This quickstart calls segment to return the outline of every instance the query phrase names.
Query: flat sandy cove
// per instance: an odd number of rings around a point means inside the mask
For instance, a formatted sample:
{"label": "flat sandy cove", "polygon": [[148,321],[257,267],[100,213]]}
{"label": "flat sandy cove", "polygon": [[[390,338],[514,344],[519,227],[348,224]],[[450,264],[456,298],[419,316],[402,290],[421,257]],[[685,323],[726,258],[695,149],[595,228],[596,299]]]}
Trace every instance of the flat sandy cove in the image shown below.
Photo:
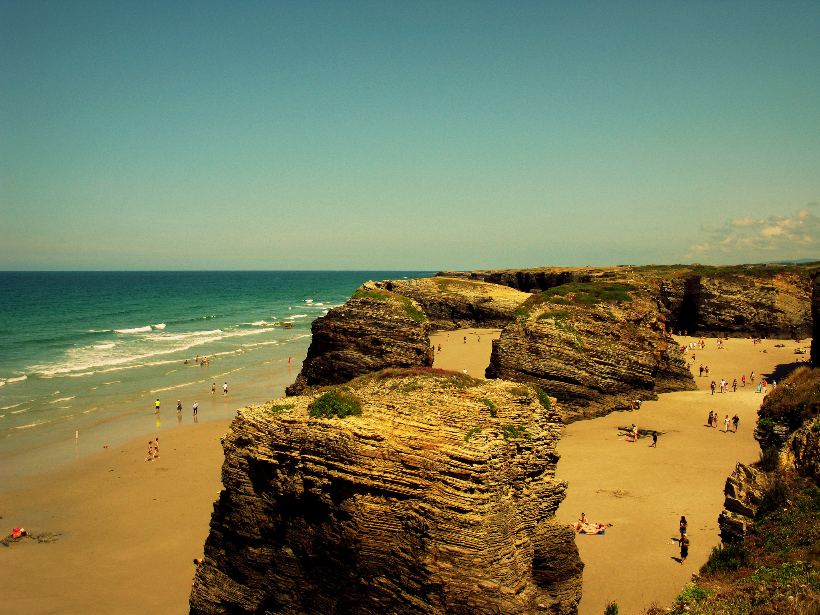
{"label": "flat sandy cove", "polygon": [[[578,536],[577,543],[586,566],[581,614],[600,614],[607,600],[617,600],[623,613],[635,613],[654,602],[667,606],[717,543],[717,517],[722,507],[722,486],[737,461],[754,461],[759,453],[751,434],[761,397],[748,386],[733,393],[710,395],[708,381],[770,372],[774,366],[806,358],[793,353],[796,346],[806,347],[809,342],[767,341],[755,346],[750,340],[731,339],[718,351],[714,340],[707,340],[707,350],[696,352],[695,369],[701,361],[710,366],[710,378],[696,378],[702,390],[662,395],[658,402],[646,402],[640,411],[574,423],[566,428],[560,447],[559,478],[569,481],[568,497],[557,513],[560,521],[572,523],[583,510],[589,519],[614,523],[604,536]],[[201,556],[213,503],[221,487],[221,438],[228,426],[227,421],[194,424],[161,433],[159,461],[145,462],[147,439],[140,437],[123,446],[103,449],[97,454],[26,480],[25,484],[0,494],[0,534],[8,534],[13,526],[23,526],[32,532],[60,532],[57,542],[42,544],[27,540],[0,550],[0,577],[7,582],[1,612],[15,615],[108,613],[168,615],[186,612],[193,572],[192,558]],[[433,335],[437,366],[481,376],[489,360],[490,342],[499,332],[488,330],[465,330]],[[619,438],[616,427],[634,422],[640,427],[664,431],[655,450],[646,438],[633,445]],[[680,554],[673,540],[682,514],[687,516],[692,544],[689,559],[682,565],[671,558]],[[741,417],[739,431],[736,435],[704,427],[709,410]]]}

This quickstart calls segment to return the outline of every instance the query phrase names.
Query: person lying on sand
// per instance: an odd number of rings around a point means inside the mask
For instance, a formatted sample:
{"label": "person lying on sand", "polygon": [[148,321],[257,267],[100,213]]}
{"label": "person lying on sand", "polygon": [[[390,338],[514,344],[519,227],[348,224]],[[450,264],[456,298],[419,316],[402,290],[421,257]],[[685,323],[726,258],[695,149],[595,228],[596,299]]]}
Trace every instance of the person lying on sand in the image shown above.
{"label": "person lying on sand", "polygon": [[596,523],[588,522],[586,523],[576,522],[573,527],[577,534],[594,535],[604,535],[606,528],[611,527],[612,523]]}

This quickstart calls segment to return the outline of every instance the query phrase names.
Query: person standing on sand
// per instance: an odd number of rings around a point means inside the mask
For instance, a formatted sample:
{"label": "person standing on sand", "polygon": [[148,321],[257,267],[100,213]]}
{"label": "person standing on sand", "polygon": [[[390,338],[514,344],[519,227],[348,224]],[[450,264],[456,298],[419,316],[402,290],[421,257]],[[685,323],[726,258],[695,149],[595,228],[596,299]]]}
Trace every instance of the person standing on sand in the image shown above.
{"label": "person standing on sand", "polygon": [[686,535],[682,535],[680,542],[680,560],[681,566],[688,556],[689,546],[690,542],[688,537]]}
{"label": "person standing on sand", "polygon": [[155,413],[158,414],[159,414],[160,410],[160,404],[161,406],[160,400],[161,399],[157,398],[154,405],[155,405]]}
{"label": "person standing on sand", "polygon": [[711,396],[715,394],[716,385],[715,381],[712,381],[710,385],[711,392]]}
{"label": "person standing on sand", "polygon": [[745,387],[746,383],[746,376],[744,373],[741,378],[742,387]]}
{"label": "person standing on sand", "polygon": [[149,441],[149,445],[147,457],[146,457],[145,461],[149,461],[153,460],[154,457],[153,452],[153,441]]}
{"label": "person standing on sand", "polygon": [[181,400],[177,400],[176,410],[178,414],[182,412],[182,405]]}
{"label": "person standing on sand", "polygon": [[704,370],[704,366],[701,364],[699,367],[699,377],[702,377],[703,375]]}
{"label": "person standing on sand", "polygon": [[739,425],[739,420],[740,420],[737,414],[732,418],[733,428],[733,432],[737,434],[738,423]]}
{"label": "person standing on sand", "polygon": [[649,445],[649,447],[655,448],[657,447],[658,435],[657,431],[653,431],[652,434],[652,444]]}
{"label": "person standing on sand", "polygon": [[709,374],[709,369],[708,365],[704,367],[705,374],[708,378]]}
{"label": "person standing on sand", "polygon": [[737,380],[735,377],[732,384],[733,392],[736,392],[737,386]]}
{"label": "person standing on sand", "polygon": [[729,429],[730,419],[729,420],[728,414],[725,415],[724,424],[724,433],[728,433]]}
{"label": "person standing on sand", "polygon": [[214,381],[212,384],[212,388],[211,392],[213,396],[215,394],[216,386],[216,385]]}
{"label": "person standing on sand", "polygon": [[712,426],[713,416],[713,412],[714,411],[710,410],[707,420],[707,424],[710,428]]}
{"label": "person standing on sand", "polygon": [[228,391],[228,386],[226,381],[223,385],[223,395],[227,395]]}
{"label": "person standing on sand", "polygon": [[198,403],[196,400],[193,404],[193,416],[196,417],[198,413]]}
{"label": "person standing on sand", "polygon": [[155,439],[154,450],[154,455],[155,459],[159,459],[159,450],[158,435]]}

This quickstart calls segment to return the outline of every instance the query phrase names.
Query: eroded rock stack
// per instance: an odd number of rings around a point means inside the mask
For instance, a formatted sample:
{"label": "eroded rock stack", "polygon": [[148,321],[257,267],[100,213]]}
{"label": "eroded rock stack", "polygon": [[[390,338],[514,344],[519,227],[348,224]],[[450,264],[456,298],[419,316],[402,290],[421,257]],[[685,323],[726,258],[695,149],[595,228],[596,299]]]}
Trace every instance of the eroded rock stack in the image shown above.
{"label": "eroded rock stack", "polygon": [[361,288],[343,305],[332,309],[323,317],[316,319],[312,325],[312,341],[301,370],[294,383],[287,388],[287,395],[297,395],[308,387],[331,385],[345,382],[357,376],[389,367],[422,367],[432,365],[429,336],[430,328],[429,321],[420,306],[411,299],[376,287],[370,283]]}
{"label": "eroded rock stack", "polygon": [[580,596],[582,569],[571,528],[555,524],[553,517],[567,486],[554,478],[561,421],[555,411],[543,408],[532,388],[500,381],[478,381],[461,374],[393,370],[354,380],[346,389],[361,401],[362,415],[327,419],[309,418],[310,396],[302,396],[240,411],[225,439],[224,488],[215,506],[203,564],[198,568],[191,597],[191,613],[365,613],[467,613],[575,613]]}
{"label": "eroded rock stack", "polygon": [[679,348],[667,333],[656,303],[639,290],[627,285],[601,282],[563,285],[535,296],[521,307],[518,320],[504,329],[500,338],[494,342],[487,377],[537,384],[561,401],[566,421],[605,414],[615,409],[627,409],[635,399],[655,399],[658,392],[693,389],[695,385]]}

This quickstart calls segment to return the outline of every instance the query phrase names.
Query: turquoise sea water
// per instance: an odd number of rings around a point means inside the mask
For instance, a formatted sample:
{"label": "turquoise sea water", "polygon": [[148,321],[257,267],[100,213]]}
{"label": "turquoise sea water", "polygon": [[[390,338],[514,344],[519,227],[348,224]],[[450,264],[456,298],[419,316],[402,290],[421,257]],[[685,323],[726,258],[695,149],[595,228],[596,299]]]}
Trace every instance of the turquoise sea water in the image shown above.
{"label": "turquoise sea water", "polygon": [[[351,272],[0,272],[0,462],[27,457],[26,470],[38,464],[58,462],[65,457],[139,434],[169,428],[192,421],[192,403],[199,402],[199,420],[233,416],[237,407],[278,397],[297,374],[310,341],[310,323],[333,306],[342,304],[363,281],[430,275],[426,272],[357,271]],[[154,402],[159,397],[162,406],[159,418],[154,414]],[[196,357],[209,357],[208,366],[197,365]],[[177,399],[183,403],[183,413],[175,413]],[[229,395],[222,395],[222,384],[228,382]],[[292,323],[289,329],[275,323]]]}

